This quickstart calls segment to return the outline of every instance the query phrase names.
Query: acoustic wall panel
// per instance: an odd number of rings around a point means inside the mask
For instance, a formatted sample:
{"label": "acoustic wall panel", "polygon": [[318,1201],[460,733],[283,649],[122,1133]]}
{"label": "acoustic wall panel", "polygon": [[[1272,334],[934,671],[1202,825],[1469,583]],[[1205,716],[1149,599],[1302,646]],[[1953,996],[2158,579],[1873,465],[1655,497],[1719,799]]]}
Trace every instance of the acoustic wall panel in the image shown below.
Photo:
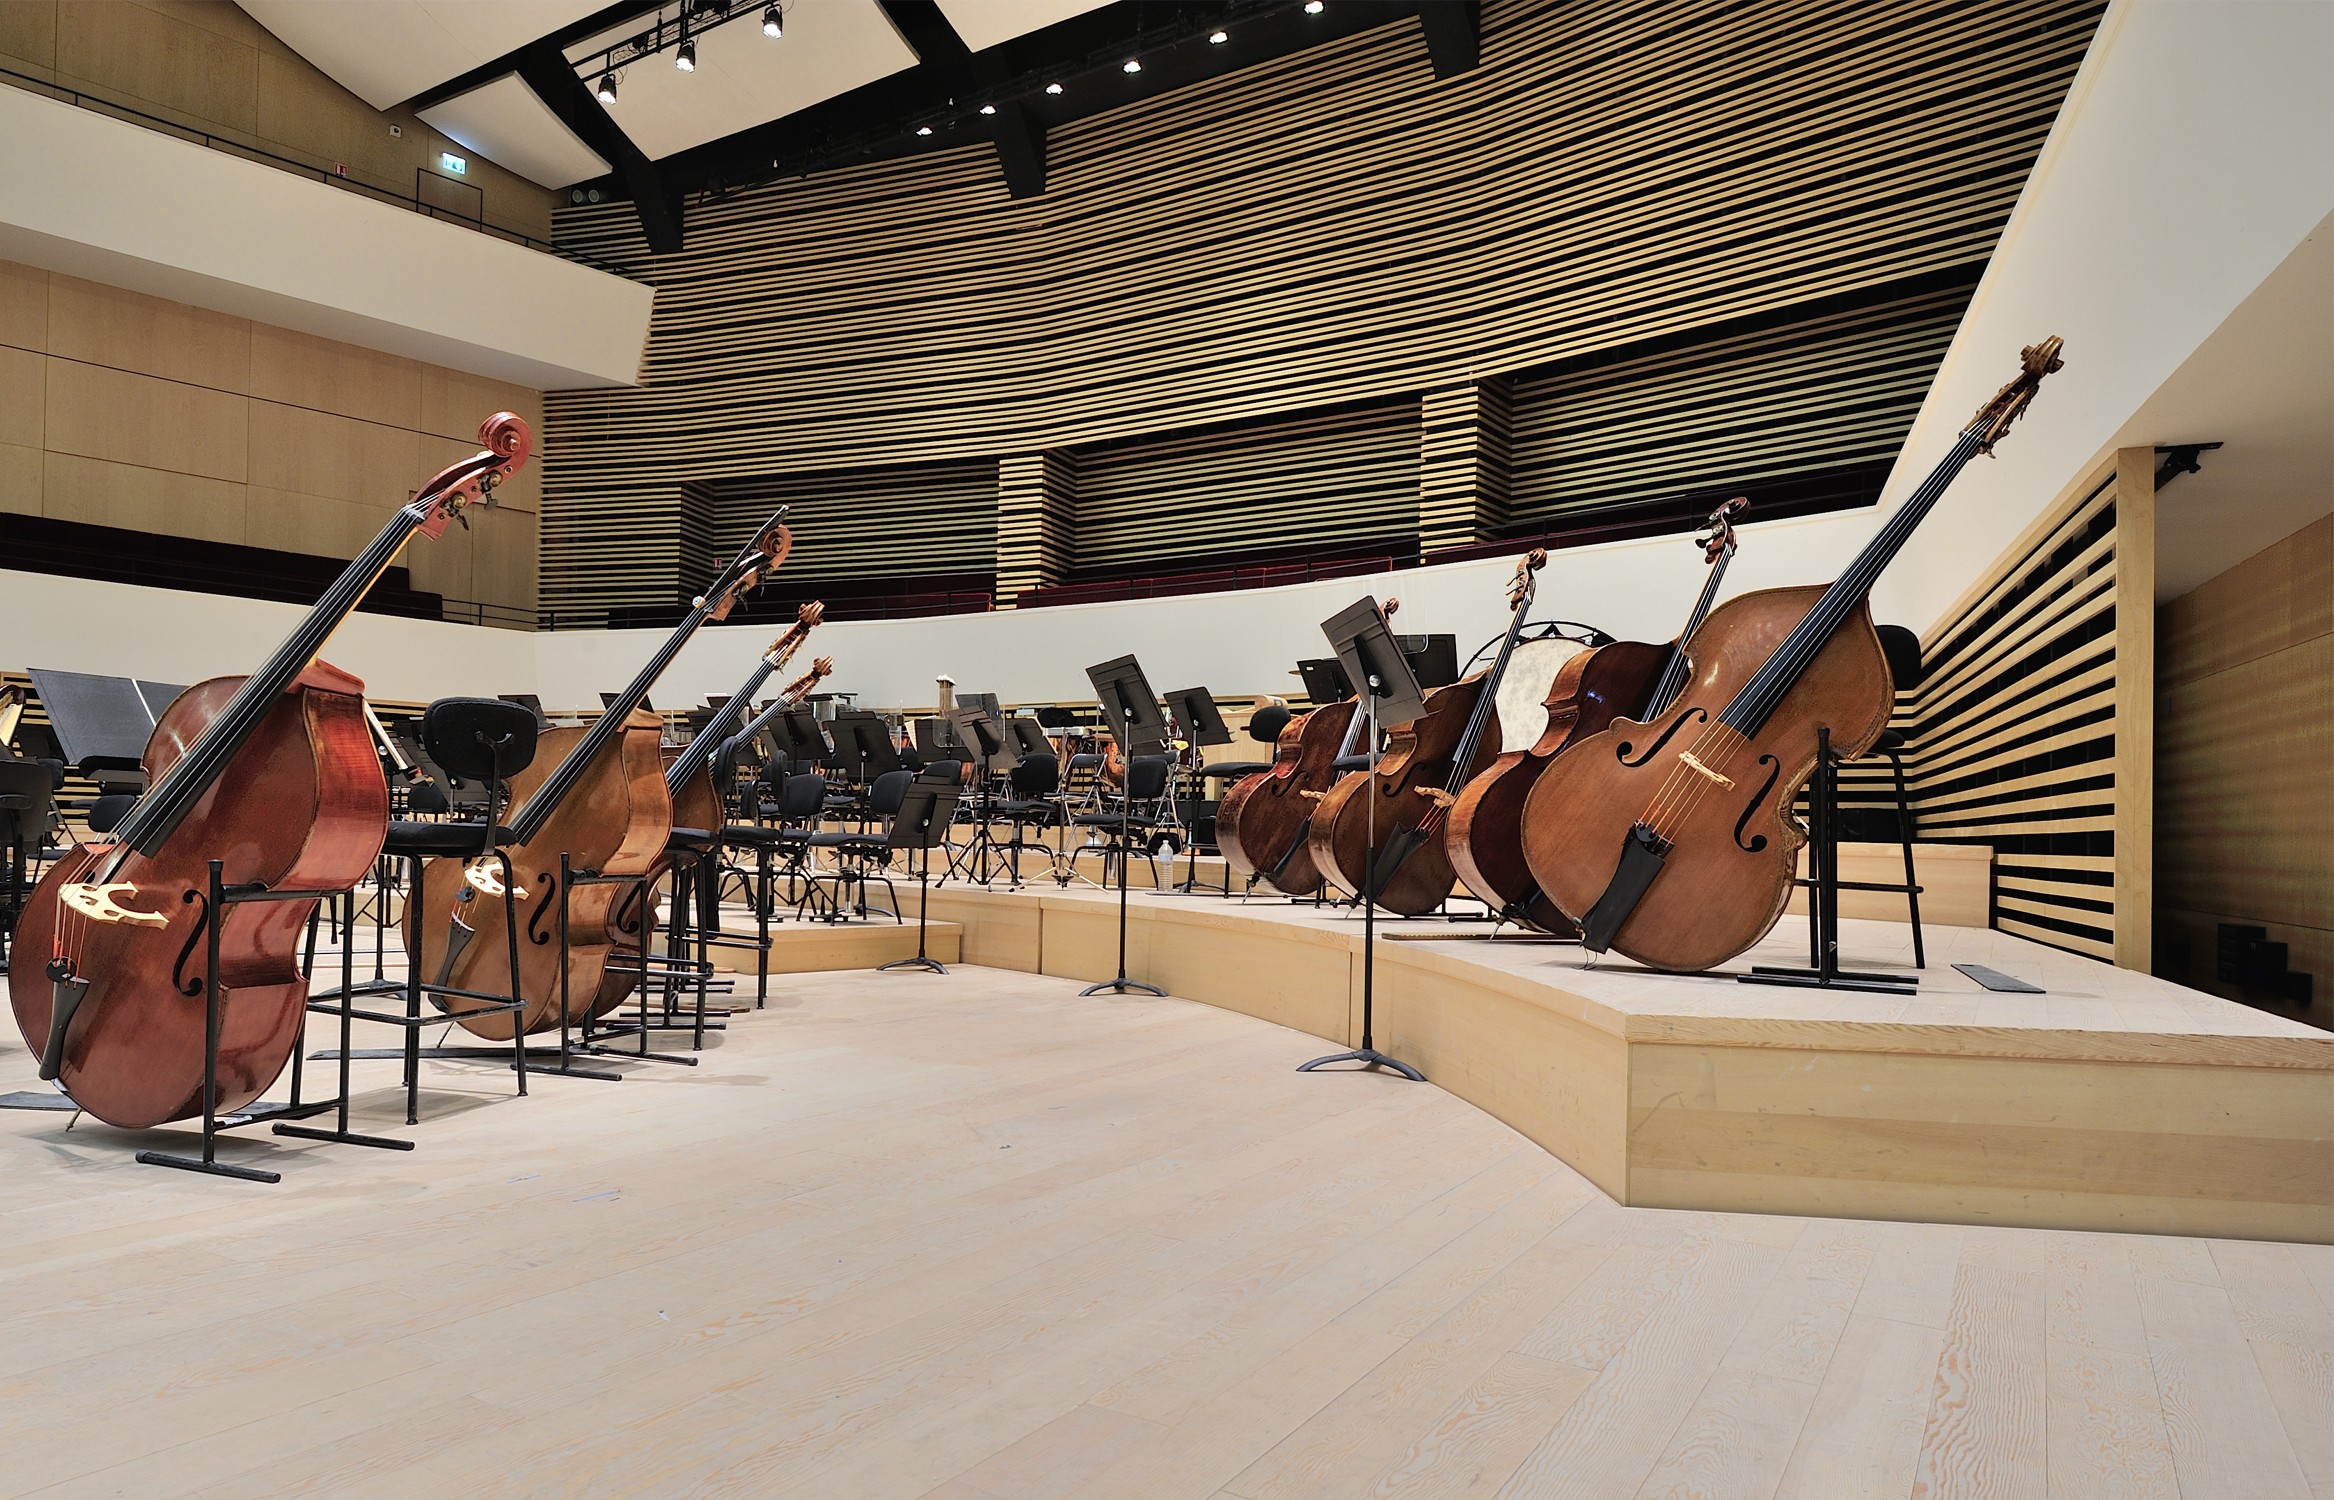
{"label": "acoustic wall panel", "polygon": [[817,580],[905,578],[992,572],[996,557],[998,465],[991,459],[814,471],[721,481],[704,486],[715,497],[717,552],[725,562],[781,504],[789,507],[787,522],[795,537],[793,550],[775,584],[793,598]]}
{"label": "acoustic wall panel", "polygon": [[[688,481],[811,468],[1024,454],[1434,391],[1982,263],[2000,232],[2102,10],[2086,0],[2007,0],[1978,16],[1956,0],[1797,0],[1752,8],[1702,0],[1487,0],[1480,68],[1438,81],[1413,18],[1049,132],[1047,192],[1012,200],[985,145],[740,189],[689,203],[686,249],[650,258],[626,204],[562,210],[561,240],[653,275],[659,295],[641,391],[554,395],[553,500],[608,526],[628,504],[664,525],[652,496]],[[594,578],[551,532],[543,565],[546,601],[667,591],[647,566]],[[1171,564],[1189,552],[1148,553],[1136,529],[1095,537],[1093,558]]]}

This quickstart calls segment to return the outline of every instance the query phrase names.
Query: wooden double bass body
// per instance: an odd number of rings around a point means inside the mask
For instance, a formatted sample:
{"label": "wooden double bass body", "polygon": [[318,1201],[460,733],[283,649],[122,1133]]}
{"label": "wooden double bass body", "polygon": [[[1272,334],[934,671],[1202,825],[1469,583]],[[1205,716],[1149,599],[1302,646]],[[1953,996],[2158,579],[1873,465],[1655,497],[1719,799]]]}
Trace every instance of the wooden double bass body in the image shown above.
{"label": "wooden double bass body", "polygon": [[[1374,772],[1348,776],[1322,796],[1308,834],[1311,859],[1332,885],[1359,894],[1375,848],[1381,852],[1397,832],[1425,827],[1440,814],[1444,785],[1481,774],[1497,756],[1497,743],[1485,737],[1464,766],[1453,760],[1484,689],[1486,677],[1480,675],[1427,691],[1425,715],[1390,731]],[[1377,905],[1399,915],[1420,915],[1435,909],[1451,894],[1457,876],[1444,839],[1429,838],[1388,877],[1381,877]]]}
{"label": "wooden double bass body", "polygon": [[[648,710],[632,709],[615,739],[586,764],[581,778],[531,839],[507,850],[518,889],[494,899],[472,901],[468,923],[475,933],[447,972],[446,984],[484,994],[508,993],[510,974],[506,927],[519,928],[519,996],[527,1002],[514,1029],[529,1035],[557,1028],[563,1016],[562,976],[567,1018],[580,1022],[599,993],[614,951],[614,911],[630,887],[614,883],[578,884],[568,894],[569,957],[563,966],[559,945],[560,854],[566,853],[570,870],[616,876],[644,876],[664,853],[674,818],[661,755],[662,720]],[[406,904],[407,947],[428,977],[442,972],[451,930],[446,920],[472,871],[471,861],[446,856],[425,862],[417,898]],[[512,816],[520,815],[549,774],[536,768],[555,766],[582,743],[589,730],[570,725],[540,735],[535,761],[512,782]],[[462,1000],[448,1001],[449,1014],[474,1035],[505,1041],[514,1035],[513,1012],[471,1015]],[[490,860],[481,869],[499,881],[499,865]]]}
{"label": "wooden double bass body", "polygon": [[[389,798],[356,679],[317,661],[303,670],[161,850],[151,857],[132,853],[106,880],[135,887],[120,897],[124,909],[160,916],[160,923],[89,921],[60,899],[116,851],[106,844],[78,846],[50,868],[28,905],[15,935],[10,997],[23,1038],[37,1056],[47,1047],[52,1011],[51,981],[37,960],[63,949],[91,985],[69,1030],[59,1080],[77,1105],[110,1124],[139,1129],[202,1114],[206,1027],[203,995],[209,927],[207,861],[219,857],[225,885],[257,883],[276,889],[336,889],[353,884],[371,868],[386,835]],[[232,905],[218,935],[223,988],[216,1108],[226,1114],[254,1102],[278,1076],[299,1040],[310,983],[298,965],[302,937],[314,900]],[[179,695],[156,723],[142,758],[151,785],[156,784],[244,685],[243,676],[201,682]]]}
{"label": "wooden double bass body", "polygon": [[1231,868],[1245,878],[1258,878],[1287,895],[1308,897],[1319,891],[1324,878],[1312,855],[1307,834],[1322,793],[1338,781],[1334,761],[1340,757],[1356,712],[1357,699],[1322,706],[1288,722],[1276,738],[1273,765],[1243,778],[1224,795],[1217,812],[1218,847]]}

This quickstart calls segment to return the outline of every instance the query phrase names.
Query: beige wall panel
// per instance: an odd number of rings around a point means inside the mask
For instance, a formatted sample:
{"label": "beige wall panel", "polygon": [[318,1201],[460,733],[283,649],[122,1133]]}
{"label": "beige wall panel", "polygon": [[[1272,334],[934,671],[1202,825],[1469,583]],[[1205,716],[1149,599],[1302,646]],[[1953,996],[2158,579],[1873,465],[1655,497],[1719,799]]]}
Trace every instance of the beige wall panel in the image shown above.
{"label": "beige wall panel", "polygon": [[260,400],[250,402],[253,458],[251,482],[264,487],[320,495],[377,508],[384,521],[388,511],[403,503],[431,471],[430,458],[422,450],[425,439],[406,429]]}
{"label": "beige wall panel", "polygon": [[264,49],[283,55],[295,55],[231,0],[137,0],[145,7],[174,20],[206,30],[225,40],[257,50]]}
{"label": "beige wall panel", "polygon": [[531,616],[535,607],[537,580],[538,526],[534,515],[497,508],[473,508],[468,513],[473,523],[472,593],[466,596],[476,601],[516,610]]}
{"label": "beige wall panel", "polygon": [[[1921,919],[1928,925],[1985,927],[1991,919],[1993,849],[1988,845],[1932,843],[1915,843],[1914,879],[1920,885]],[[1839,846],[1839,877],[1843,882],[1900,883],[1905,879],[1901,845],[1882,843],[1844,843]],[[1841,890],[1840,913],[1844,918],[1905,921],[1910,913],[1906,895],[1892,892]],[[1807,891],[1794,888],[1787,911],[1802,916],[1807,912]],[[1804,848],[1798,863],[1803,878],[1810,862]]]}
{"label": "beige wall panel", "polygon": [[[407,429],[417,429],[422,365],[416,362],[266,325],[253,325],[250,393],[261,399]],[[409,485],[426,476],[416,475]]]}
{"label": "beige wall panel", "polygon": [[2159,834],[2161,900],[2165,906],[2186,910],[2234,910],[2263,920],[2334,929],[2334,716],[2334,633],[2164,690],[2160,729],[2159,795],[2167,814]]}
{"label": "beige wall panel", "polygon": [[251,485],[247,502],[247,536],[252,546],[346,560],[354,557],[377,535],[389,517],[384,509],[321,496]]}
{"label": "beige wall panel", "polygon": [[2182,682],[2241,664],[2334,632],[2334,516],[2329,514],[2160,609],[2160,682]]}
{"label": "beige wall panel", "polygon": [[399,561],[408,568],[413,588],[437,593],[451,600],[474,600],[472,576],[476,532],[464,529],[457,521],[435,539],[415,538],[404,550]]}
{"label": "beige wall panel", "polygon": [[[1267,932],[1175,922],[1154,911],[1128,927],[1127,974],[1185,997],[1227,1008],[1345,1045],[1350,1004],[1349,955],[1341,948],[1300,941],[1310,934]],[[1044,973],[1095,981],[1113,977],[1117,966],[1118,923],[1115,908],[1104,902],[1049,903],[1041,932]]]}
{"label": "beige wall panel", "polygon": [[43,455],[38,448],[0,443],[0,512],[37,516],[42,514],[43,471]]}
{"label": "beige wall panel", "polygon": [[245,486],[194,475],[51,452],[44,465],[44,514],[59,519],[180,537],[239,544],[247,542]]}
{"label": "beige wall panel", "polygon": [[38,449],[43,444],[46,372],[44,356],[29,350],[0,346],[0,442]]}
{"label": "beige wall panel", "polygon": [[[1031,973],[1040,971],[1043,910],[1036,896],[1008,896],[987,893],[969,894],[944,888],[928,892],[928,914],[932,920],[953,922],[962,926],[961,949],[964,962]],[[902,893],[903,910],[913,914],[918,898],[912,888],[912,878],[896,870],[894,877]]]}
{"label": "beige wall panel", "polygon": [[245,393],[249,390],[252,332],[248,321],[178,303],[60,275],[51,278],[48,329],[50,353],[58,357],[149,375],[226,392]]}
{"label": "beige wall panel", "polygon": [[424,431],[474,447],[480,425],[499,410],[511,410],[527,420],[541,443],[542,434],[542,393],[434,365],[423,368],[417,426]]}
{"label": "beige wall panel", "polygon": [[14,60],[44,71],[53,67],[55,58],[58,0],[0,0],[0,60]]}
{"label": "beige wall panel", "polygon": [[47,272],[0,259],[0,346],[41,351],[47,349]]}
{"label": "beige wall panel", "polygon": [[1419,1068],[1435,1084],[1477,1105],[1579,1171],[1618,1201],[1630,1201],[1623,1122],[1628,1094],[1628,1048],[1620,1037],[1561,1011],[1546,995],[1518,993],[1480,973],[1458,972],[1426,955],[1395,950],[1378,956],[1374,1030],[1378,1048]]}
{"label": "beige wall panel", "polygon": [[52,357],[47,368],[46,447],[51,451],[239,483],[249,478],[249,402],[241,396]]}
{"label": "beige wall panel", "polygon": [[246,134],[256,129],[258,51],[211,29],[127,0],[74,0],[58,7],[55,69],[62,77],[79,80]]}

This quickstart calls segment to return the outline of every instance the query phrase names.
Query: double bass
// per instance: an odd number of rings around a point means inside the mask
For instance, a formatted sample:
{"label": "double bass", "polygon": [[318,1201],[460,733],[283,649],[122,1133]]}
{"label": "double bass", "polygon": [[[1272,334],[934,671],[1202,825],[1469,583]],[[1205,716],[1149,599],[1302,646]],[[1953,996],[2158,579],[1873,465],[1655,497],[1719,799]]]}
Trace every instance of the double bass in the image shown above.
{"label": "double bass", "polygon": [[[1273,765],[1239,780],[1223,797],[1217,813],[1218,846],[1228,865],[1244,878],[1260,879],[1288,896],[1307,897],[1319,891],[1325,880],[1311,853],[1308,840],[1317,803],[1347,772],[1337,766],[1359,752],[1367,721],[1357,696],[1316,708],[1289,721],[1276,738]],[[1399,599],[1389,597],[1381,610],[1390,620],[1399,609]]]}
{"label": "double bass", "polygon": [[[1457,788],[1486,769],[1499,747],[1486,733],[1498,687],[1513,653],[1535,593],[1535,575],[1546,563],[1546,553],[1536,547],[1519,562],[1507,593],[1511,617],[1492,666],[1483,673],[1428,691],[1422,716],[1393,730],[1373,771],[1347,778],[1322,797],[1307,838],[1311,856],[1329,880],[1399,915],[1421,915],[1443,904],[1457,880],[1442,831]],[[1376,888],[1364,891],[1365,878]]]}
{"label": "double bass", "polygon": [[273,1082],[300,1039],[309,988],[298,954],[314,900],[263,901],[210,911],[208,861],[220,859],[225,885],[301,891],[347,888],[371,869],[386,836],[389,796],[357,679],[317,659],[326,641],[415,534],[434,540],[465,507],[482,501],[529,457],[533,437],[522,418],[503,411],[480,427],[481,452],[438,473],[395,515],[267,661],[247,677],[216,677],[181,692],[156,723],[142,757],[150,787],[111,833],[75,847],[53,865],[23,911],[9,983],[17,1023],[41,1070],[81,1108],[114,1126],[138,1129],[203,1114],[207,1040],[206,945],[218,943],[220,985],[215,1110],[223,1114],[248,1106]]}
{"label": "double bass", "polygon": [[1453,807],[1447,833],[1453,864],[1462,883],[1500,918],[1561,936],[1575,936],[1577,930],[1533,881],[1523,849],[1522,812],[1530,791],[1554,756],[1567,746],[1607,727],[1619,714],[1641,719],[1665,706],[1685,680],[1688,668],[1685,644],[1707,614],[1737,546],[1733,522],[1749,503],[1739,496],[1714,510],[1695,539],[1709,567],[1705,583],[1685,625],[1671,645],[1615,641],[1589,647],[1575,641],[1529,713],[1517,714],[1512,735],[1507,688],[1501,694],[1502,753],[1489,770],[1468,784]]}
{"label": "double bass", "polygon": [[1894,699],[1888,664],[1869,615],[1868,590],[1969,460],[1991,448],[2026,409],[2043,379],[2061,367],[2058,337],[2023,349],[2020,371],[1973,418],[1940,464],[1830,586],[1779,588],[1740,596],[1714,611],[1689,640],[1690,674],[1671,706],[1642,723],[1624,718],[1555,757],[1525,802],[1523,839],[1532,876],[1561,910],[1579,923],[1589,952],[1615,951],[1657,970],[1696,971],[1729,961],[1765,937],[1788,904],[1806,831],[1793,814],[1794,800],[1816,765],[1823,734],[1842,759],[1865,752],[1887,725]]}
{"label": "double bass", "polygon": [[[698,734],[664,768],[674,828],[719,835],[726,821],[724,800],[715,782],[713,759],[756,694],[774,673],[784,669],[823,618],[823,604],[813,601],[798,608],[796,621],[759,657],[753,670]],[[611,1013],[634,990],[639,976],[638,958],[644,949],[643,931],[657,921],[654,890],[670,867],[670,858],[660,858],[651,868],[646,880],[618,901],[611,918],[610,943],[615,952],[633,963],[611,962],[592,1012],[597,1017]],[[804,682],[816,682],[815,673]]]}
{"label": "double bass", "polygon": [[[703,622],[725,618],[736,601],[782,562],[792,543],[780,510],[723,572],[629,685],[589,727],[563,727],[540,735],[536,760],[511,782],[510,838],[502,845],[515,881],[507,885],[495,858],[443,856],[426,861],[404,917],[408,952],[435,984],[492,997],[511,984],[506,925],[520,929],[517,995],[523,1010],[478,1012],[482,1002],[457,996],[443,1000],[450,1017],[474,1034],[494,1041],[554,1029],[563,1019],[582,1020],[599,995],[612,946],[613,913],[626,887],[618,883],[580,883],[562,892],[562,856],[571,874],[640,877],[666,853],[673,807],[664,774],[661,720],[640,706],[656,681]],[[559,915],[564,894],[569,939],[566,963],[561,963]],[[553,769],[539,773],[547,752],[558,757]]]}

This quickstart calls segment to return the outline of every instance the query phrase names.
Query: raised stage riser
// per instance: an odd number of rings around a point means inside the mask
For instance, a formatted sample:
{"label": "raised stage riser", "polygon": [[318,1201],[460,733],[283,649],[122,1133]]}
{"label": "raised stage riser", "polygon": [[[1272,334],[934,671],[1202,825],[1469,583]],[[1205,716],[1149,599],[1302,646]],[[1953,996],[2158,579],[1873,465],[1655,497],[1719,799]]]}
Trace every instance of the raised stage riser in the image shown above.
{"label": "raised stage riser", "polygon": [[[1835,1019],[1770,1020],[1755,1014],[1625,1015],[1568,987],[1577,949],[1503,946],[1507,964],[1474,959],[1469,945],[1380,942],[1375,1033],[1380,1047],[1423,1068],[1434,1083],[1500,1118],[1628,1205],[2334,1242],[2334,1038],[2086,1031],[2068,1028],[1891,1024],[1885,999],[1844,996]],[[1127,973],[1170,991],[1349,1045],[1359,1041],[1360,924],[1288,919],[1289,908],[1148,898],[1131,909]],[[1117,907],[1092,893],[953,890],[933,894],[933,915],[963,924],[966,961],[1089,980],[1116,972]]]}

